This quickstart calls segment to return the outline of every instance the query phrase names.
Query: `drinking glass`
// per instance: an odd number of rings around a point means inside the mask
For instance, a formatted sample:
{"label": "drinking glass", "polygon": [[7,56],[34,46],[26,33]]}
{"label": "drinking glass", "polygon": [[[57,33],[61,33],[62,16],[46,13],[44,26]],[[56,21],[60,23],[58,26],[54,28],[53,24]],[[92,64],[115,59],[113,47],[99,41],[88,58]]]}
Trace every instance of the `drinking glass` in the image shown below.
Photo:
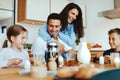
{"label": "drinking glass", "polygon": [[120,64],[119,53],[115,53],[114,56],[114,63],[116,68],[119,68]]}
{"label": "drinking glass", "polygon": [[110,57],[111,63],[112,66],[119,67],[119,66],[120,58],[119,60],[120,54],[118,53],[110,53]]}
{"label": "drinking glass", "polygon": [[44,59],[43,55],[39,54],[33,54],[34,62],[34,66],[38,66],[42,64],[43,64],[43,57]]}
{"label": "drinking glass", "polygon": [[69,65],[69,62],[75,60],[76,58],[76,54],[68,53],[66,53],[66,63],[65,64]]}
{"label": "drinking glass", "polygon": [[113,67],[114,64],[114,54],[116,53],[110,53],[110,62]]}
{"label": "drinking glass", "polygon": [[66,56],[67,60],[73,60],[77,57],[76,56],[75,54],[67,53]]}

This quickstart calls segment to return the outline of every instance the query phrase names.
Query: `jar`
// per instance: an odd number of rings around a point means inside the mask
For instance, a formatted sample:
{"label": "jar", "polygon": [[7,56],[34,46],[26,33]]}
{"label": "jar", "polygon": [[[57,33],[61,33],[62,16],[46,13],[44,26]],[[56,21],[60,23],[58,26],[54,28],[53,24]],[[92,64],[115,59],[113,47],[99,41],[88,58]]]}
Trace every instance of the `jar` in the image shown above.
{"label": "jar", "polygon": [[31,77],[40,78],[46,77],[47,75],[47,67],[45,65],[41,65],[39,66],[32,66],[31,69]]}
{"label": "jar", "polygon": [[77,59],[78,61],[83,63],[84,64],[89,64],[91,59],[91,55],[89,49],[87,47],[87,42],[82,42],[81,41],[79,50],[77,54]]}
{"label": "jar", "polygon": [[54,58],[58,56],[58,43],[54,41],[51,41],[47,43],[47,50],[45,52],[45,60],[47,64],[49,59],[50,58]]}
{"label": "jar", "polygon": [[49,70],[57,70],[57,64],[55,60],[57,59],[53,58],[49,58],[48,65],[47,63],[48,69]]}

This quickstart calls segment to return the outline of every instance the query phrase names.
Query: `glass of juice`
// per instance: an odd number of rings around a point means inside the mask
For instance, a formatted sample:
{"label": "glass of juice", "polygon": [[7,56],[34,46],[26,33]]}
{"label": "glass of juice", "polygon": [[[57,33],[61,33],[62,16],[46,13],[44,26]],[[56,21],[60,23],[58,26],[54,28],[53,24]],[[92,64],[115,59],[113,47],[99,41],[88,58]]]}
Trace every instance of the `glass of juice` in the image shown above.
{"label": "glass of juice", "polygon": [[34,66],[41,66],[39,65],[43,64],[43,56],[40,54],[33,54],[34,62]]}
{"label": "glass of juice", "polygon": [[68,62],[76,59],[76,54],[68,53],[66,53],[66,61],[67,65],[70,63]]}

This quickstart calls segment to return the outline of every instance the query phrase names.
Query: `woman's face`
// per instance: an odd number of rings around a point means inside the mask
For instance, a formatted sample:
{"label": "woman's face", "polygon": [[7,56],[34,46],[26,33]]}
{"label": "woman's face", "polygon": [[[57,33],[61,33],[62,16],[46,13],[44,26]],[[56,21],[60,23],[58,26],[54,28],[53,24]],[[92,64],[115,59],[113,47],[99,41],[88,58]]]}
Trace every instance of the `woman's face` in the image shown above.
{"label": "woman's face", "polygon": [[68,23],[72,23],[75,19],[76,20],[77,17],[79,13],[77,9],[74,8],[74,9],[69,10],[68,15]]}

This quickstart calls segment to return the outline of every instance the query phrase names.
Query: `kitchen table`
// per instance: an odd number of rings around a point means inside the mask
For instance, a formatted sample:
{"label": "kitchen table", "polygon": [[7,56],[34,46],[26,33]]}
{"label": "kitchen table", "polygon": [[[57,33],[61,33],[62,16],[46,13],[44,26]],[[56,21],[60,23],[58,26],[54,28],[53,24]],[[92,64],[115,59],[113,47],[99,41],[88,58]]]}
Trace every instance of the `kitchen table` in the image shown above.
{"label": "kitchen table", "polygon": [[[20,76],[19,71],[23,69],[23,68],[18,67],[16,68],[0,68],[0,80],[53,80],[55,75],[47,75],[46,77],[42,78],[37,78],[33,77],[30,75],[21,75]],[[96,63],[92,63],[90,64],[94,64],[96,68],[103,69],[108,69],[115,68],[109,64],[99,65],[101,64]],[[79,63],[79,65],[80,65],[80,64]],[[75,64],[75,66],[76,66],[76,65]]]}

